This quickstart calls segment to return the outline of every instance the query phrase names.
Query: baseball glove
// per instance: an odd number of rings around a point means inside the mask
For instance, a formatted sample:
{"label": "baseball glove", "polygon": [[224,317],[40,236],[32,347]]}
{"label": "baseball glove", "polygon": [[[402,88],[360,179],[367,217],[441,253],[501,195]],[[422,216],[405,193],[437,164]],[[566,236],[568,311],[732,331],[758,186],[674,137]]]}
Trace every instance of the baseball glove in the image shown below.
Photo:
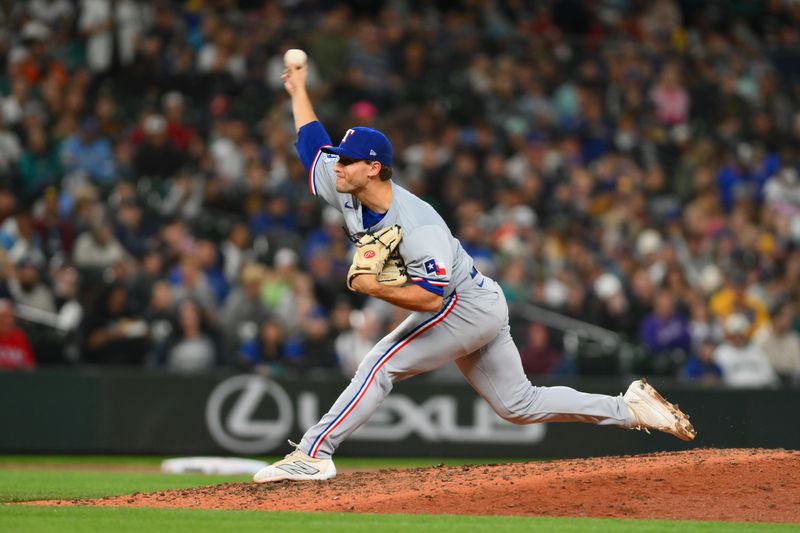
{"label": "baseball glove", "polygon": [[406,284],[408,280],[406,266],[404,261],[396,249],[388,257],[381,271],[378,276],[378,282],[385,285],[394,286],[401,286]]}
{"label": "baseball glove", "polygon": [[398,225],[393,225],[371,233],[367,233],[360,237],[355,243],[356,250],[353,258],[353,262],[349,270],[347,278],[348,289],[353,290],[352,281],[357,275],[366,274],[373,274],[377,276],[381,273],[390,255],[398,246],[403,236],[402,228]]}

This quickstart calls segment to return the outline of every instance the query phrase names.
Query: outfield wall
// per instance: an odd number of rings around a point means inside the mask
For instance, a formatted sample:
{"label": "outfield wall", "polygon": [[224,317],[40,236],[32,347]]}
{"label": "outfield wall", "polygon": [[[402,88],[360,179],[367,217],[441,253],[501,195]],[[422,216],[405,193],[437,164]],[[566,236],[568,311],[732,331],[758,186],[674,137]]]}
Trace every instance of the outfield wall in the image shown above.
{"label": "outfield wall", "polygon": [[[0,373],[0,453],[207,454],[242,455],[281,454],[288,452],[287,438],[298,441],[304,430],[320,417],[348,383],[343,379],[271,380],[248,374],[188,376],[114,370],[56,372]],[[340,448],[340,455],[507,457],[572,457],[677,450],[689,447],[778,447],[800,449],[800,392],[793,390],[739,391],[695,388],[658,381],[657,388],[691,415],[699,434],[692,445],[662,434],[649,436],[640,432],[580,424],[558,424],[515,426],[500,420],[470,388],[461,382],[443,383],[417,378],[396,385],[381,409]],[[546,382],[569,385],[589,392],[619,394],[627,383],[612,381]]]}

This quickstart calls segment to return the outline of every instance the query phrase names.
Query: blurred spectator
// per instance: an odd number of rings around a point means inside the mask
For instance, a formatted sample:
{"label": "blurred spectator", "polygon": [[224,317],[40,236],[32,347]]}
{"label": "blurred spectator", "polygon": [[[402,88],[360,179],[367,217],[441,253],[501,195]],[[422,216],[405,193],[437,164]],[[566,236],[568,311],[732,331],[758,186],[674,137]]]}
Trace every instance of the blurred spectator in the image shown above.
{"label": "blurred spectator", "polygon": [[32,257],[24,257],[16,264],[16,277],[12,278],[8,283],[8,288],[16,304],[21,304],[35,308],[43,311],[52,312],[56,311],[54,295],[51,289],[40,278],[40,273],[41,263]]}
{"label": "blurred spectator", "polygon": [[239,353],[243,364],[247,367],[263,374],[278,377],[284,374],[288,368],[296,364],[300,353],[300,348],[297,342],[287,337],[284,329],[279,322],[272,320],[267,320],[260,327],[256,336],[251,340],[243,344]]}
{"label": "blurred spectator", "polygon": [[69,0],[31,0],[28,4],[27,8],[31,17],[48,25],[55,25],[60,22],[69,19],[74,15],[75,7]]}
{"label": "blurred spectator", "polygon": [[143,256],[147,248],[147,243],[148,233],[143,220],[143,211],[132,198],[132,200],[123,200],[117,207],[115,215],[114,234],[117,240],[129,255],[139,258]]}
{"label": "blurred spectator", "polygon": [[199,265],[203,272],[212,290],[218,304],[223,303],[227,297],[230,289],[228,282],[225,277],[222,268],[222,258],[215,243],[208,239],[201,239],[196,242],[196,247],[195,254],[198,259]]}
{"label": "blurred spectator", "polygon": [[239,277],[243,265],[249,260],[253,260],[251,248],[251,237],[248,227],[244,224],[239,223],[233,226],[227,238],[220,246],[220,251],[223,257],[223,270],[225,277],[229,284],[234,284]]}
{"label": "blurred spectator", "polygon": [[195,219],[201,212],[205,198],[205,185],[201,176],[184,169],[172,176],[170,181],[165,185],[166,189],[165,196],[160,204],[160,213],[164,218],[180,217],[184,219]]}
{"label": "blurred spectator", "polygon": [[62,170],[57,151],[51,147],[44,131],[40,129],[33,129],[28,136],[27,149],[23,152],[19,162],[20,191],[23,199],[28,201],[40,195],[47,186],[60,184]]}
{"label": "blurred spectator", "polygon": [[294,325],[294,318],[297,311],[297,303],[295,297],[294,286],[296,278],[302,275],[298,270],[298,258],[296,252],[285,247],[276,252],[274,259],[274,267],[267,271],[262,287],[262,297],[267,308],[272,313],[281,316],[285,323]]}
{"label": "blurred spectator", "polygon": [[550,335],[548,329],[543,325],[536,323],[532,323],[528,326],[527,333],[527,342],[525,346],[520,349],[520,353],[522,364],[526,374],[543,375],[551,374],[557,371],[560,363],[560,353],[550,344]]}
{"label": "blurred spectator", "polygon": [[166,135],[172,146],[177,150],[181,152],[186,152],[197,135],[195,130],[189,125],[185,123],[185,98],[180,92],[172,91],[163,96],[162,100],[164,115],[166,119]]}
{"label": "blurred spectator", "polygon": [[7,299],[2,298],[0,302],[0,370],[32,369],[36,367],[36,360],[25,332],[16,325],[13,304]]}
{"label": "blurred spectator", "polygon": [[688,91],[680,83],[680,66],[676,63],[669,63],[662,68],[658,81],[650,91],[649,96],[655,107],[656,117],[663,126],[673,126],[687,122],[689,116],[690,98]]}
{"label": "blurred spectator", "polygon": [[334,342],[335,350],[338,361],[338,365],[343,375],[348,376],[354,375],[361,361],[372,348],[379,339],[379,324],[375,317],[361,311],[352,311],[349,315],[350,329],[339,333]]}
{"label": "blurred spectator", "polygon": [[200,305],[206,318],[210,320],[216,320],[217,314],[216,298],[206,275],[202,269],[199,258],[193,253],[188,252],[183,254],[178,265],[171,270],[169,278],[172,285],[173,294],[176,300],[190,299]]}
{"label": "blurred spectator", "polygon": [[307,311],[301,320],[303,337],[301,346],[302,354],[302,365],[306,368],[336,368],[337,364],[335,344],[336,334],[331,327],[327,314],[320,308],[314,308]]}
{"label": "blurred spectator", "polygon": [[5,116],[7,112],[0,112],[0,179],[5,186],[11,186],[17,172],[17,163],[23,155],[23,149],[17,134],[6,128],[6,120]]}
{"label": "blurred spectator", "polygon": [[96,295],[94,305],[85,316],[82,328],[85,333],[83,352],[85,362],[100,365],[142,365],[147,354],[148,332],[147,324],[142,318],[131,313],[128,300],[128,291],[122,283],[114,283],[105,288],[102,292]]}
{"label": "blurred spectator", "polygon": [[32,261],[40,265],[44,263],[45,257],[42,251],[42,245],[36,232],[31,213],[26,210],[19,210],[14,216],[6,219],[0,227],[0,244],[6,252],[9,259],[14,262],[18,262],[24,259]]}
{"label": "blurred spectator", "polygon": [[72,332],[78,329],[83,318],[84,312],[83,306],[79,300],[80,277],[78,272],[75,268],[68,264],[64,264],[56,268],[51,271],[51,277],[53,281],[53,292],[56,310],[58,314],[58,324],[63,331]]}
{"label": "blurred spectator", "polygon": [[755,337],[755,343],[764,353],[775,371],[785,383],[791,383],[800,384],[800,334],[792,329],[796,316],[796,304],[792,302],[785,302],[778,305],[772,314],[771,325],[762,329]]}
{"label": "blurred spectator", "polygon": [[175,339],[167,354],[166,365],[169,370],[185,373],[197,373],[212,368],[216,362],[216,350],[211,338],[205,331],[202,315],[202,311],[199,305],[191,299],[185,299],[178,304]]}
{"label": "blurred spectator", "polygon": [[175,175],[182,166],[184,157],[182,152],[175,147],[168,136],[167,123],[162,115],[152,114],[145,119],[143,128],[144,134],[143,142],[138,147],[133,160],[133,168],[135,179],[145,178],[164,180]]}
{"label": "blurred spectator", "polygon": [[77,237],[73,252],[73,259],[77,267],[83,269],[102,270],[127,259],[128,255],[123,247],[115,236],[112,228],[107,221],[97,220],[92,225],[91,229],[83,232]]}
{"label": "blurred spectator", "polygon": [[709,308],[716,316],[723,320],[735,313],[743,314],[748,321],[750,328],[747,332],[748,339],[763,326],[769,323],[769,315],[763,303],[747,292],[746,274],[740,270],[734,270],[728,274],[725,286],[711,297],[709,301]]}
{"label": "blurred spectator", "polygon": [[689,329],[693,347],[697,347],[706,342],[710,343],[714,345],[718,344],[724,339],[724,332],[716,317],[711,316],[708,307],[704,301],[698,301],[693,304],[690,310],[690,316]]}
{"label": "blurred spectator", "polygon": [[691,338],[688,324],[685,318],[677,312],[675,299],[670,291],[662,290],[656,294],[654,302],[654,311],[645,317],[640,326],[640,339],[650,352],[647,373],[666,375],[674,375],[681,366],[691,351]]}
{"label": "blurred spectator", "polygon": [[173,338],[174,326],[174,302],[172,292],[168,283],[164,281],[156,281],[148,294],[149,299],[144,307],[142,315],[147,324],[148,329],[150,350],[146,360],[147,366],[163,366],[166,360],[168,351]]}
{"label": "blurred spectator", "polygon": [[262,285],[265,279],[266,271],[262,265],[255,263],[247,263],[241,269],[240,282],[227,299],[220,317],[223,330],[224,344],[223,354],[227,357],[232,357],[240,352],[240,346],[244,343],[254,340],[258,334],[260,326],[268,319],[270,314],[262,299]]}
{"label": "blurred spectator", "polygon": [[699,382],[705,385],[713,385],[719,383],[722,378],[722,371],[715,361],[715,353],[716,345],[712,342],[708,340],[703,340],[698,345],[693,355],[688,358],[683,368],[683,372],[682,377],[687,380]]}
{"label": "blurred spectator", "polygon": [[36,237],[41,244],[44,255],[49,259],[55,256],[63,258],[69,257],[72,252],[75,235],[72,218],[61,215],[59,208],[59,201],[57,189],[50,187],[45,191],[41,202],[34,208]]}
{"label": "blurred spectator", "polygon": [[753,388],[773,386],[777,384],[777,376],[771,366],[769,360],[763,350],[749,340],[751,325],[746,315],[739,313],[733,313],[725,319],[724,327],[727,337],[726,341],[717,347],[714,353],[714,361],[722,371],[723,382],[730,387]]}
{"label": "blurred spectator", "polygon": [[79,29],[86,40],[86,52],[88,65],[95,72],[101,73],[111,68],[115,60],[127,66],[134,58],[134,44],[152,17],[150,5],[133,0],[81,0],[80,7]]}
{"label": "blurred spectator", "polygon": [[76,172],[86,176],[99,185],[110,186],[116,177],[116,165],[111,145],[107,138],[99,136],[99,124],[96,118],[90,117],[82,121],[79,132],[69,136],[61,144],[61,162],[65,171],[70,173]]}

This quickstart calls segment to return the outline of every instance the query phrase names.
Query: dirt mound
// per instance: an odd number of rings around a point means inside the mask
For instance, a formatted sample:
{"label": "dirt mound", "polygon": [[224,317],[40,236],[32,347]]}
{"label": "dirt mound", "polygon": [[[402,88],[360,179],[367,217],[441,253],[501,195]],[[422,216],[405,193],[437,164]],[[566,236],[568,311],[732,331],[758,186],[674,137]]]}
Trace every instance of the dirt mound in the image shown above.
{"label": "dirt mound", "polygon": [[426,468],[343,473],[326,482],[231,483],[190,489],[89,500],[37,502],[42,504],[225,509],[312,511],[375,513],[411,513],[646,518],[773,522],[800,522],[800,451],[744,449],[726,450],[706,449],[674,453],[495,465]]}

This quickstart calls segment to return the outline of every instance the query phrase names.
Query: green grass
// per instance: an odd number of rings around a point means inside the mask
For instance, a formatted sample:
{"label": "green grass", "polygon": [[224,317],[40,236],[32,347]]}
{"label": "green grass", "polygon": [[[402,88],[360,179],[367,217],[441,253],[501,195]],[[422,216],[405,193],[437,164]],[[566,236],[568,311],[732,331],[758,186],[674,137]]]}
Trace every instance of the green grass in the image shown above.
{"label": "green grass", "polygon": [[61,508],[35,508],[19,506],[9,506],[0,510],[0,532],[60,533],[66,531],[77,533],[91,533],[147,531],[169,531],[173,533],[197,533],[201,531],[227,532],[264,531],[292,532],[297,531],[356,532],[379,531],[383,532],[402,531],[453,532],[459,531],[482,532],[550,531],[565,532],[649,532],[668,531],[680,526],[682,533],[745,531],[797,531],[796,527],[789,525],[720,523],[716,522],[687,522],[586,519],[538,518],[423,515],[393,515],[232,511],[91,508],[87,507]]}
{"label": "green grass", "polygon": [[[100,508],[96,507],[44,507],[17,505],[13,502],[36,499],[76,499],[172,489],[234,481],[247,481],[249,476],[172,475],[155,472],[131,472],[63,470],[63,465],[127,465],[152,467],[164,459],[155,457],[7,456],[0,458],[0,503],[0,523],[0,531],[33,533],[62,532],[88,533],[114,531],[162,531],[194,533],[209,531],[289,531],[423,531],[440,532],[463,531],[527,531],[600,532],[604,533],[665,531],[680,527],[683,533],[729,531],[799,531],[800,525],[753,524],[709,522],[511,517],[495,516],[392,515],[197,510],[193,509]],[[448,465],[505,462],[501,460],[373,459],[341,459],[336,466],[352,468],[371,468],[429,466],[440,462]],[[37,465],[35,470],[14,469],[9,467],[21,464]],[[55,465],[51,471],[47,465]]]}
{"label": "green grass", "polygon": [[135,492],[154,492],[163,490],[176,489],[227,482],[242,482],[250,480],[250,476],[224,476],[193,474],[184,474],[180,475],[153,473],[102,472],[56,471],[26,471],[0,470],[0,502],[7,502],[46,499],[73,499],[94,498],[115,495],[129,494]]}
{"label": "green grass", "polygon": [[[44,466],[49,465],[95,465],[100,464],[109,465],[158,466],[165,459],[174,456],[114,456],[92,455],[88,456],[76,455],[0,455],[0,467],[7,465],[27,464]],[[336,468],[409,468],[430,466],[441,464],[448,466],[458,466],[468,464],[483,464],[521,462],[528,462],[536,459],[524,458],[426,458],[344,457],[335,457]],[[256,457],[270,463],[283,456]]]}

